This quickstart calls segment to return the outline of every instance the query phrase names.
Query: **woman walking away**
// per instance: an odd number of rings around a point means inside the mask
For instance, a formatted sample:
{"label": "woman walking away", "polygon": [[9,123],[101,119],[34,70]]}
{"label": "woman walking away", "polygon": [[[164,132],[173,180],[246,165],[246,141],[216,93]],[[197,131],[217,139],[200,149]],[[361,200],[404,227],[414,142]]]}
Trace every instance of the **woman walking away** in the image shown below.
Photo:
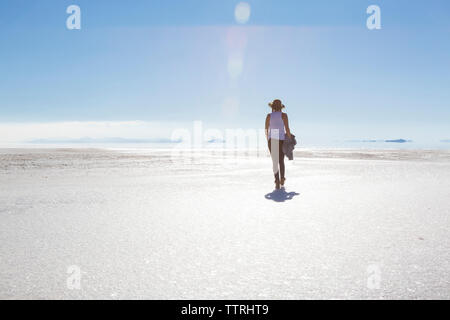
{"label": "woman walking away", "polygon": [[285,169],[283,147],[286,137],[291,138],[291,134],[289,126],[287,114],[282,112],[285,107],[280,100],[276,99],[268,105],[272,108],[272,113],[268,114],[266,118],[265,127],[266,136],[268,140],[268,145],[272,160],[273,166],[273,171],[275,179],[275,186],[277,190],[280,189],[280,185],[284,187],[285,179]]}

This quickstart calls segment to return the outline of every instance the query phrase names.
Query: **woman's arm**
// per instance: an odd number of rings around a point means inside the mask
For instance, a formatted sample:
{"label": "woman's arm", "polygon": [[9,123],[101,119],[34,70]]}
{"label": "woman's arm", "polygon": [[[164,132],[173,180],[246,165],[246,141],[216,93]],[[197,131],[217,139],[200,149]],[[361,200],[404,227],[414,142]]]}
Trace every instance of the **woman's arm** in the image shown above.
{"label": "woman's arm", "polygon": [[286,113],[284,113],[283,112],[282,117],[286,131],[286,135],[290,138],[291,137],[291,133],[290,131],[288,117]]}
{"label": "woman's arm", "polygon": [[269,132],[268,132],[270,124],[270,114],[268,114],[266,118],[265,125],[265,129],[266,139],[268,139],[268,136]]}

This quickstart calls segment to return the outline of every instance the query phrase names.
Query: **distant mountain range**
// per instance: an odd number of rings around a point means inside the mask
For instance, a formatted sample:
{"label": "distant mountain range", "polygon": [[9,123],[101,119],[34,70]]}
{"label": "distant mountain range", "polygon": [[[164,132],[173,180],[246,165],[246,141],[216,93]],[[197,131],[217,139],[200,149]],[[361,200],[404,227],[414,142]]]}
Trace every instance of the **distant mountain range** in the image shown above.
{"label": "distant mountain range", "polygon": [[411,140],[400,139],[397,139],[393,140],[386,140],[383,142],[392,143],[403,143],[414,142]]}
{"label": "distant mountain range", "polygon": [[409,143],[413,142],[412,140],[400,139],[388,139],[386,140],[348,140],[347,142],[367,143],[405,143]]}
{"label": "distant mountain range", "polygon": [[142,143],[181,143],[182,140],[173,141],[169,139],[135,139],[114,137],[110,138],[95,138],[83,137],[85,138],[73,139],[37,139],[29,141],[29,143],[38,144],[62,144],[66,143],[71,144],[75,144],[106,143],[122,143],[120,144],[135,143],[137,144]]}
{"label": "distant mountain range", "polygon": [[212,140],[208,140],[207,143],[226,143],[226,140],[222,139],[210,139]]}

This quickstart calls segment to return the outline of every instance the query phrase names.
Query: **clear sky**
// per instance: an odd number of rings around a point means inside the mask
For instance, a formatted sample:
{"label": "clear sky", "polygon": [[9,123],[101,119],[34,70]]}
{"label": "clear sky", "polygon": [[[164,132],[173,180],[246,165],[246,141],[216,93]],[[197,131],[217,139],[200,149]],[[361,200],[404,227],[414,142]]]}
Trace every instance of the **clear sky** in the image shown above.
{"label": "clear sky", "polygon": [[[240,0],[41,0],[1,0],[0,8],[0,141],[102,135],[85,130],[88,123],[118,128],[145,124],[153,130],[127,131],[105,129],[104,136],[118,136],[160,138],[166,137],[174,126],[187,125],[195,120],[202,120],[205,126],[221,128],[233,127],[258,128],[263,127],[268,102],[275,98],[283,99],[294,131],[309,142],[339,139],[379,139],[404,138],[422,141],[450,139],[450,1],[362,0],[248,0],[250,15],[247,21],[237,22],[235,11]],[[66,7],[76,3],[81,9],[81,30],[67,30],[66,25]],[[366,25],[368,6],[373,4],[381,8],[381,30],[369,30]],[[69,131],[65,132],[63,123],[71,123]],[[43,126],[51,129],[41,136]]]}

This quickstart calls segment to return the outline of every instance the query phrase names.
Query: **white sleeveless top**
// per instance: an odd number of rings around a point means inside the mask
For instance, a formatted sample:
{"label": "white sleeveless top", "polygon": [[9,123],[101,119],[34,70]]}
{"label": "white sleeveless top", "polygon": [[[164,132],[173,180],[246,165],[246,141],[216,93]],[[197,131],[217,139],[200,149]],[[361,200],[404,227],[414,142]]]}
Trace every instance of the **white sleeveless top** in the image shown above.
{"label": "white sleeveless top", "polygon": [[269,135],[269,139],[284,140],[285,140],[285,130],[284,123],[282,117],[282,112],[272,112],[270,115]]}

